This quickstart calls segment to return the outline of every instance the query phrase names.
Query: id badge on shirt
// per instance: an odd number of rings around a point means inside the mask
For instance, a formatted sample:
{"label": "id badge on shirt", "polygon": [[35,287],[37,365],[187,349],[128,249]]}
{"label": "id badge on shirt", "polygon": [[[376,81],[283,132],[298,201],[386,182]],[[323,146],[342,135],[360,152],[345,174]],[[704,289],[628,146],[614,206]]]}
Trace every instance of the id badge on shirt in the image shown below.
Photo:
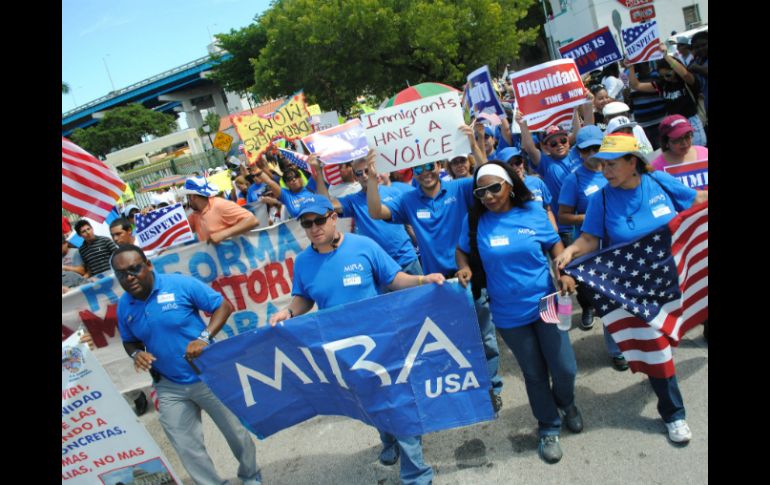
{"label": "id badge on shirt", "polygon": [[584,192],[585,196],[589,196],[599,190],[599,188],[598,186],[594,184],[586,188]]}
{"label": "id badge on shirt", "polygon": [[360,275],[356,274],[349,274],[351,275],[346,275],[343,279],[343,286],[347,287],[350,286],[356,286],[361,285],[361,279]]}
{"label": "id badge on shirt", "polygon": [[157,303],[161,304],[166,303],[170,303],[175,301],[175,295],[172,293],[159,293],[157,299]]}
{"label": "id badge on shirt", "polygon": [[420,219],[430,219],[431,215],[430,211],[426,210],[418,210],[416,213],[417,218]]}
{"label": "id badge on shirt", "polygon": [[666,205],[664,204],[660,204],[652,208],[652,213],[655,218],[658,218],[672,213],[671,212],[670,208]]}
{"label": "id badge on shirt", "polygon": [[506,235],[502,235],[500,236],[492,236],[490,240],[490,246],[493,247],[505,246],[509,245],[509,239]]}

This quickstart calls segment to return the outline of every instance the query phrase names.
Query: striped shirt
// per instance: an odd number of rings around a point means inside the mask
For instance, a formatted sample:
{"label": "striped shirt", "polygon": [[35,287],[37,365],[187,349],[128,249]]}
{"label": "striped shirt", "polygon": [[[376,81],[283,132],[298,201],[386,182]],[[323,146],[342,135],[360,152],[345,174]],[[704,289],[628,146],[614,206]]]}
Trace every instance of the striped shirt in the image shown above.
{"label": "striped shirt", "polygon": [[87,269],[91,275],[99,274],[110,270],[109,260],[111,255],[117,248],[114,242],[109,238],[101,236],[95,236],[95,240],[91,243],[84,242],[79,249],[79,253],[85,264]]}

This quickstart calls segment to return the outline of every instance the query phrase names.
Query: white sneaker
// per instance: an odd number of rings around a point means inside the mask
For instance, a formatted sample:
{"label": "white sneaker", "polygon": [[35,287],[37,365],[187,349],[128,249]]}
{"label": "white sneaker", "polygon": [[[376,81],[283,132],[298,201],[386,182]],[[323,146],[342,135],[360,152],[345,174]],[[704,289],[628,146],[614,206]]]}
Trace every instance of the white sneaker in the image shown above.
{"label": "white sneaker", "polygon": [[685,420],[681,419],[670,423],[665,423],[668,431],[668,436],[671,441],[677,443],[686,443],[690,441],[692,437],[692,433],[690,429]]}

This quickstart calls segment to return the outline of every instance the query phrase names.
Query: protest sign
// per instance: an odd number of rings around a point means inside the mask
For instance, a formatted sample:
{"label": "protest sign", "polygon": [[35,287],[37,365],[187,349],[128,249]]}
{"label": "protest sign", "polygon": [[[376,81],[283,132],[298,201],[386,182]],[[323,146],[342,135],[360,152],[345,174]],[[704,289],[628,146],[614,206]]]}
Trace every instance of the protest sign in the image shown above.
{"label": "protest sign", "polygon": [[608,64],[622,60],[622,56],[613,36],[609,30],[609,27],[605,27],[577,40],[559,48],[560,53],[562,58],[569,58],[574,59],[581,75],[600,68]]}
{"label": "protest sign", "polygon": [[379,173],[386,173],[444,159],[450,159],[457,155],[467,155],[471,150],[467,136],[459,129],[464,123],[459,93],[452,91],[390,107],[362,115],[361,120],[365,129],[369,147],[377,151],[376,168]]}
{"label": "protest sign", "polygon": [[151,211],[147,215],[136,214],[136,239],[139,246],[146,250],[154,250],[178,245],[195,239],[181,203]]}
{"label": "protest sign", "polygon": [[313,129],[308,119],[310,115],[305,104],[304,93],[300,91],[293,95],[283,104],[271,114],[264,116],[259,114],[241,113],[229,117],[243,143],[246,156],[250,164],[256,163],[260,157],[274,139],[281,138],[289,140],[295,140],[312,133]]}
{"label": "protest sign", "polygon": [[164,484],[182,483],[157,444],[135,416],[133,411],[117,390],[105,371],[85,344],[78,344],[80,335],[76,333],[62,343],[62,483],[90,485],[96,483],[133,483],[140,470],[144,472],[145,483]]}
{"label": "protest sign", "polygon": [[303,142],[311,152],[317,155],[321,161],[328,165],[340,164],[363,157],[369,152],[367,141],[363,127],[359,119],[354,119],[342,125],[331,127],[325,130],[317,132],[302,138]]}
{"label": "protest sign", "polygon": [[708,190],[708,160],[694,161],[696,162],[683,163],[675,165],[665,166],[663,170],[676,178],[685,185],[691,188],[701,190]]}
{"label": "protest sign", "polygon": [[638,26],[622,29],[622,40],[629,64],[635,64],[664,58],[664,54],[659,49],[660,36],[658,26],[655,20]]}
{"label": "protest sign", "polygon": [[214,147],[221,151],[227,153],[230,149],[232,144],[233,138],[232,136],[223,132],[217,132],[213,142]]}
{"label": "protest sign", "polygon": [[[574,114],[574,108],[566,108],[566,109],[552,113],[548,113],[534,116],[526,123],[530,132],[543,131],[549,126],[553,125],[557,125],[569,132],[572,128],[572,122]],[[516,134],[521,133],[518,123],[512,123],[512,133]],[[514,101],[514,110],[518,109],[518,105]]]}
{"label": "protest sign", "polygon": [[[149,259],[158,273],[177,273],[193,276],[222,294],[236,308],[217,337],[218,340],[267,325],[267,321],[272,314],[289,303],[292,284],[294,258],[310,244],[305,232],[294,219],[276,226],[252,231],[215,245],[201,243],[174,248]],[[125,392],[150,385],[151,380],[148,373],[136,373],[133,364],[124,351],[117,328],[117,301],[124,291],[113,276],[107,276],[92,283],[74,288],[62,296],[62,341],[68,337],[82,325],[90,332],[97,347],[94,353],[120,391]],[[337,223],[338,230],[348,233],[351,229],[351,218],[342,218]]]}
{"label": "protest sign", "polygon": [[346,415],[398,436],[413,436],[493,419],[486,361],[470,292],[454,281],[441,286],[433,284],[390,293],[293,318],[276,327],[248,333],[208,347],[196,362],[202,379],[217,397],[259,437],[265,437],[317,415]]}
{"label": "protest sign", "polygon": [[488,67],[486,65],[467,75],[468,85],[468,91],[471,101],[472,108],[477,117],[481,113],[492,113],[500,116],[504,116],[505,112],[492,85],[491,78]]}
{"label": "protest sign", "polygon": [[519,109],[528,123],[540,116],[545,116],[578,106],[586,102],[585,88],[574,60],[570,59],[563,59],[548,62],[511,74],[511,81]]}

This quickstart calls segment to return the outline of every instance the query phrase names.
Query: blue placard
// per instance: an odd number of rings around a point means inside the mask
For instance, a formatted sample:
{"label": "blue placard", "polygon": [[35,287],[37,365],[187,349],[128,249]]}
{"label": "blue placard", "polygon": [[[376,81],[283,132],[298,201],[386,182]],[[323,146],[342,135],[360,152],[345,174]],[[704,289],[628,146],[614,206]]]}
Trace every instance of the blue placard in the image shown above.
{"label": "blue placard", "polygon": [[584,37],[559,48],[560,53],[562,58],[571,58],[575,60],[578,70],[581,75],[601,68],[601,67],[621,60],[622,56],[613,36],[609,30],[609,27],[605,27]]}
{"label": "blue placard", "polygon": [[369,150],[368,142],[360,118],[349,121],[342,125],[334,126],[322,131],[314,133],[302,138],[303,142],[311,152],[317,155],[319,159],[327,165],[340,164],[364,157],[368,154]]}
{"label": "blue placard", "polygon": [[433,284],[395,292],[290,319],[282,325],[246,332],[211,345],[194,363],[201,371],[201,378],[253,433],[262,438],[318,415],[342,415],[351,417],[397,436],[415,436],[493,419],[493,411],[489,395],[490,383],[476,315],[470,292],[456,283],[446,283],[441,286]]}
{"label": "blue placard", "polygon": [[468,91],[472,105],[473,112],[477,114],[483,112],[496,114],[501,116],[505,116],[505,112],[492,85],[488,66],[485,65],[471,73],[467,77],[469,87]]}

